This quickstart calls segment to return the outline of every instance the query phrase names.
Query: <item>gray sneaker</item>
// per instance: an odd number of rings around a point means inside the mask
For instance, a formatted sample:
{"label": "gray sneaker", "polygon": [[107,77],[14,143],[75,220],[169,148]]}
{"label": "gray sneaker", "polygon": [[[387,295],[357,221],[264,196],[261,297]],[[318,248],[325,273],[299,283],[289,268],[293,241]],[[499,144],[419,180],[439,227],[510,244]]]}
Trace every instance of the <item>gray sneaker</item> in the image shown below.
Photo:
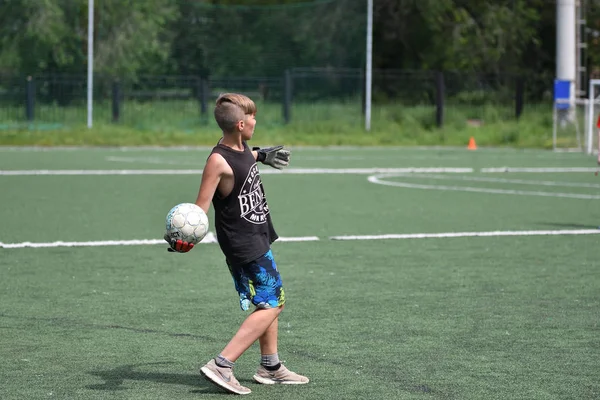
{"label": "gray sneaker", "polygon": [[242,386],[234,376],[231,368],[220,367],[215,363],[214,358],[205,365],[199,371],[209,380],[226,390],[232,393],[243,395],[251,393],[251,389]]}
{"label": "gray sneaker", "polygon": [[309,382],[308,378],[290,371],[283,365],[277,370],[273,371],[267,370],[264,366],[260,365],[256,373],[252,378],[257,382],[263,384],[305,384]]}

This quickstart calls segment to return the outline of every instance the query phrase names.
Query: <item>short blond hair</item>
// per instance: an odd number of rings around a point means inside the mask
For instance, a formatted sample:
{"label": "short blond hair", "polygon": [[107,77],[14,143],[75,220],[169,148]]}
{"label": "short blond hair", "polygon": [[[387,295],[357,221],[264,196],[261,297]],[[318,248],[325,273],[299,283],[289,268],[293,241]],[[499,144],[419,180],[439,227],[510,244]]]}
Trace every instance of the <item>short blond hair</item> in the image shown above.
{"label": "short blond hair", "polygon": [[251,115],[256,114],[257,109],[255,103],[248,97],[244,95],[235,93],[225,93],[220,95],[216,101],[216,105],[214,111],[214,116],[217,123],[221,130],[228,133],[232,133],[235,129],[236,124],[241,120],[244,120],[246,115]]}

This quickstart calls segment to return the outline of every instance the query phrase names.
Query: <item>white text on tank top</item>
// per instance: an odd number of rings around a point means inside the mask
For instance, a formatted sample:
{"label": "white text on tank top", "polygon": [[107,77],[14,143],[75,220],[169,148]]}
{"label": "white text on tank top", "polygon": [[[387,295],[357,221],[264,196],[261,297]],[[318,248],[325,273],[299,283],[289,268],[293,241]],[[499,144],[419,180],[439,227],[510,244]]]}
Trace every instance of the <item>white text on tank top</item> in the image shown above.
{"label": "white text on tank top", "polygon": [[257,164],[254,164],[250,169],[248,174],[240,190],[238,197],[241,212],[240,217],[253,224],[263,224],[267,222],[267,216],[269,213],[269,209],[263,191]]}

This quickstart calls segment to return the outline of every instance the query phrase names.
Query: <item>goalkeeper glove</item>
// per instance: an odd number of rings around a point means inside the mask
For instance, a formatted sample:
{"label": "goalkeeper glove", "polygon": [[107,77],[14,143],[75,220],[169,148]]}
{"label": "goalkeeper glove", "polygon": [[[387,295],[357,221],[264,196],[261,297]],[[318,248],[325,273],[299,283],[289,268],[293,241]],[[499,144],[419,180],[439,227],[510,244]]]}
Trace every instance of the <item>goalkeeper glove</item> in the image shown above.
{"label": "goalkeeper glove", "polygon": [[170,247],[167,250],[170,252],[175,252],[184,253],[188,252],[194,247],[193,243],[186,242],[179,239],[170,238],[166,235],[165,234],[164,238],[169,244]]}
{"label": "goalkeeper glove", "polygon": [[281,146],[276,146],[262,149],[258,147],[254,147],[253,150],[257,151],[257,161],[258,161],[266,165],[269,165],[277,169],[282,169],[288,166],[290,158],[291,152]]}

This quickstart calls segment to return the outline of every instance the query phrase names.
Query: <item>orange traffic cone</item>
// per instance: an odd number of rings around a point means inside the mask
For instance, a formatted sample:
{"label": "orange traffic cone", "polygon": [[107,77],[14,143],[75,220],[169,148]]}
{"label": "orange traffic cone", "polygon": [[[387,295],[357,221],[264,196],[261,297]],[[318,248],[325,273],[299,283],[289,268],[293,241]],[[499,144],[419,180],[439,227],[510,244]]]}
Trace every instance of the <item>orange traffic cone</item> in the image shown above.
{"label": "orange traffic cone", "polygon": [[467,149],[472,150],[476,150],[477,148],[477,146],[474,137],[470,137],[469,143],[468,144]]}

